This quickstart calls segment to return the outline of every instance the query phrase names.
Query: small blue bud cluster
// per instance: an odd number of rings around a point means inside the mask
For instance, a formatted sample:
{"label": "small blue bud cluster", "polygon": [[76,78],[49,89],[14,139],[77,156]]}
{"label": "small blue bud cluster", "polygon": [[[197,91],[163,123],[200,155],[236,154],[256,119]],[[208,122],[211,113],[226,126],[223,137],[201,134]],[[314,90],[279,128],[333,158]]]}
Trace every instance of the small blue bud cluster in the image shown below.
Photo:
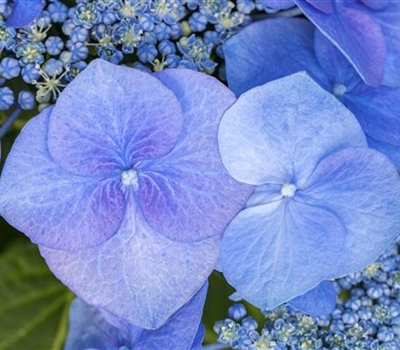
{"label": "small blue bud cluster", "polygon": [[[0,84],[5,87],[0,88],[0,110],[7,110],[16,102],[12,87],[14,82],[7,84],[11,80],[21,78],[28,85],[18,97],[18,102],[23,109],[33,109],[38,102],[40,111],[54,101],[62,90],[92,60],[98,57],[115,64],[126,64],[145,71],[158,71],[168,68],[187,68],[213,74],[217,66],[223,59],[221,44],[229,37],[250,22],[250,14],[259,11],[266,11],[262,1],[243,0],[236,3],[225,0],[99,0],[90,1],[77,0],[75,6],[70,7],[60,0],[49,0],[41,15],[27,27],[17,30],[8,27],[4,21],[0,21],[0,49],[2,56],[0,63]],[[4,5],[0,12],[4,20],[11,11]]]}
{"label": "small blue bud cluster", "polygon": [[253,350],[315,350],[319,349],[328,350],[360,350],[364,349],[381,350],[394,350],[399,349],[400,339],[400,239],[375,262],[362,271],[351,274],[334,282],[338,295],[336,308],[329,317],[314,317],[306,315],[294,310],[289,305],[283,305],[273,310],[263,312],[266,320],[260,332],[256,321],[248,315],[245,306],[240,303],[236,303],[228,309],[229,318],[216,322],[214,329],[218,336],[218,342],[226,345],[234,349]]}

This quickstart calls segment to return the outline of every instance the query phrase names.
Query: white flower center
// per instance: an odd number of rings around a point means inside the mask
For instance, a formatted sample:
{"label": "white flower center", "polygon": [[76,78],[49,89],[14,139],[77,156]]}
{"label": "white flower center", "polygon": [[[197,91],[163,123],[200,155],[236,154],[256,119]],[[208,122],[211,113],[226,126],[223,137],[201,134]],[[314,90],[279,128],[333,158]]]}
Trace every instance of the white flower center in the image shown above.
{"label": "white flower center", "polygon": [[284,197],[292,197],[294,196],[297,189],[297,188],[294,184],[288,183],[290,184],[283,184],[281,188],[281,195]]}
{"label": "white flower center", "polygon": [[138,175],[136,170],[134,169],[128,169],[130,170],[126,170],[121,173],[121,177],[122,183],[126,186],[133,186],[136,190],[138,187]]}
{"label": "white flower center", "polygon": [[344,95],[347,91],[347,89],[345,85],[341,84],[335,84],[333,87],[333,93],[334,95],[339,97]]}

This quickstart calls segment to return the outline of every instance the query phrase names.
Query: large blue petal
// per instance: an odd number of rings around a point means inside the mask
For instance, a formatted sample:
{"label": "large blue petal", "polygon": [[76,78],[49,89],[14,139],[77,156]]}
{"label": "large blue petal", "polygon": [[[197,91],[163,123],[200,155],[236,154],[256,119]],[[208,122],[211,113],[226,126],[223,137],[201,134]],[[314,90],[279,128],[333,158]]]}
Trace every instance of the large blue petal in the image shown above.
{"label": "large blue petal", "polygon": [[70,313],[70,327],[65,346],[65,350],[81,350],[91,348],[101,350],[105,350],[118,349],[123,346],[137,350],[146,350],[150,349],[154,350],[177,349],[188,350],[193,348],[194,339],[199,326],[206,295],[207,287],[205,286],[185,305],[169,318],[167,322],[160,328],[153,330],[148,330],[134,326],[123,320],[115,317],[111,317],[113,322],[109,323],[110,315],[95,307],[87,304],[82,299],[75,299],[71,306]]}
{"label": "large blue petal", "polygon": [[228,40],[223,47],[226,63],[226,73],[229,86],[237,96],[253,87],[301,71],[306,71],[319,83],[324,87],[329,86],[329,82],[320,67],[314,55],[313,42],[314,27],[308,20],[294,18],[290,19],[278,18],[253,23]]}
{"label": "large blue petal", "polygon": [[53,110],[50,122],[48,142],[50,152],[56,161],[64,168],[79,175],[98,175],[130,168],[141,160],[159,157],[167,153],[174,147],[182,126],[182,112],[178,101],[173,93],[151,75],[131,68],[114,65],[102,60],[95,60],[67,87],[59,97]]}
{"label": "large blue petal", "polygon": [[73,250],[96,245],[105,241],[117,232],[121,224],[125,208],[125,199],[119,185],[115,181],[78,176],[70,173],[56,164],[47,149],[46,140],[49,117],[52,109],[46,109],[40,115],[33,119],[25,126],[16,140],[4,167],[0,182],[0,213],[8,222],[31,238],[34,242],[42,245],[59,249]]}
{"label": "large blue petal", "polygon": [[325,209],[299,203],[290,199],[245,209],[231,222],[224,234],[221,247],[221,260],[223,272],[227,280],[244,298],[260,308],[271,309],[285,302],[305,293],[315,287],[324,279],[334,277],[337,273],[336,267],[345,237],[345,228],[337,217]]}
{"label": "large blue petal", "polygon": [[40,0],[14,0],[14,6],[13,11],[7,19],[7,24],[9,27],[20,28],[24,27],[30,24],[35,18],[39,16],[44,6],[44,1]]}
{"label": "large blue petal", "polygon": [[345,275],[363,268],[378,258],[400,231],[400,179],[396,169],[390,161],[382,154],[372,149],[360,147],[341,150],[322,160],[297,198],[311,205],[322,206],[337,216],[346,227],[346,235],[345,244],[341,252],[337,267],[339,275]]}
{"label": "large blue petal", "polygon": [[308,0],[294,0],[307,16],[343,53],[350,61],[363,78],[366,83],[372,86],[378,86],[382,83],[391,86],[399,86],[400,76],[400,70],[398,66],[398,59],[400,52],[400,3],[396,1],[382,3],[383,8],[374,9],[371,1],[365,1],[364,4],[354,0],[341,0],[332,2],[334,9],[334,13],[326,13],[313,6]]}
{"label": "large blue petal", "polygon": [[289,303],[290,306],[299,311],[313,316],[327,316],[331,314],[334,310],[336,305],[336,292],[333,285],[331,281],[322,281],[318,286],[306,293],[291,300]]}
{"label": "large blue petal", "polygon": [[135,207],[134,200],[129,200],[130,205],[127,209],[125,219],[119,232],[105,243],[97,247],[73,252],[68,252],[41,247],[41,253],[56,276],[81,298],[89,303],[102,308],[140,327],[151,329],[160,327],[166,320],[192,297],[203,285],[217,263],[220,241],[220,237],[214,237],[195,243],[182,243],[173,241],[166,238],[150,228]]}
{"label": "large blue petal", "polygon": [[251,187],[237,182],[227,173],[222,163],[218,148],[217,138],[218,126],[223,112],[234,103],[235,98],[231,91],[215,79],[204,74],[188,70],[168,70],[155,75],[163,84],[173,91],[182,106],[184,118],[183,128],[176,145],[173,150],[163,157],[153,160],[141,162],[138,168],[139,176],[139,199],[144,216],[149,224],[160,233],[173,240],[186,241],[198,241],[208,237],[221,235],[229,222],[244,205],[252,189]]}
{"label": "large blue petal", "polygon": [[296,183],[299,188],[311,174],[315,167],[322,158],[338,149],[351,146],[362,146],[366,145],[365,137],[356,119],[337,99],[321,88],[305,73],[298,73],[252,89],[241,95],[238,100],[224,115],[221,122],[218,135],[221,155],[224,164],[230,174],[239,181],[255,185],[266,183]]}

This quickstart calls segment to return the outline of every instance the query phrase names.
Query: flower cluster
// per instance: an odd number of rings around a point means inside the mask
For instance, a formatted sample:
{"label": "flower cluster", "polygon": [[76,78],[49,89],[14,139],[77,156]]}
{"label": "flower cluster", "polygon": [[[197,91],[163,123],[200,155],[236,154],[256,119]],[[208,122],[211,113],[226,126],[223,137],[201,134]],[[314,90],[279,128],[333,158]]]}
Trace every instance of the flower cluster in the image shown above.
{"label": "flower cluster", "polygon": [[[78,1],[76,6],[70,7],[60,0],[48,1],[42,12],[42,0],[33,1],[15,1],[15,5],[2,6],[7,22],[0,21],[0,47],[2,54],[0,69],[3,86],[0,90],[0,110],[8,110],[16,100],[23,109],[33,109],[37,102],[41,109],[54,102],[62,89],[95,58],[100,58],[115,64],[124,63],[148,72],[179,67],[213,73],[222,55],[221,44],[228,38],[250,21],[249,13],[266,9],[260,4],[252,1],[240,2],[236,5],[230,1],[211,1],[153,0],[149,1],[127,0],[110,0]],[[9,86],[20,77],[26,85],[16,98]]]}
{"label": "flower cluster", "polygon": [[218,336],[218,341],[234,349],[251,350],[315,350],[319,349],[342,350],[361,350],[365,349],[380,350],[396,350],[400,341],[400,243],[391,245],[384,254],[375,262],[362,271],[353,273],[335,281],[334,285],[338,295],[336,309],[327,317],[313,317],[297,311],[287,305],[283,305],[275,309],[263,312],[265,319],[265,324],[260,328],[258,324],[251,316],[247,316],[246,307],[241,303],[235,303],[228,311],[229,318],[216,322],[214,329]]}

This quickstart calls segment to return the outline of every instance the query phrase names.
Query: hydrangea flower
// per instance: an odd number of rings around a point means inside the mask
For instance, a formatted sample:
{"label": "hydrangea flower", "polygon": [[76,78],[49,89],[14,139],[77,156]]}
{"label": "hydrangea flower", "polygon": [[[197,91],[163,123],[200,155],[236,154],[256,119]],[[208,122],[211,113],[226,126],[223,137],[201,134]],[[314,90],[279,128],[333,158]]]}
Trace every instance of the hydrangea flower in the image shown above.
{"label": "hydrangea flower", "polygon": [[217,263],[220,238],[227,224],[245,203],[252,188],[232,180],[222,165],[217,144],[217,128],[222,114],[235,100],[233,93],[214,78],[190,70],[169,70],[152,75],[127,67],[116,66],[101,60],[95,60],[60,94],[54,108],[47,109],[30,121],[22,131],[9,155],[0,180],[0,214],[11,224],[40,245],[41,251],[52,271],[73,291],[88,303],[105,309],[135,325],[147,328],[158,328],[199,290]]}
{"label": "hydrangea flower", "polygon": [[229,86],[235,93],[239,94],[255,86],[301,71],[307,71],[320,86],[330,92],[355,114],[368,138],[368,142],[370,146],[379,150],[391,158],[395,165],[400,169],[400,107],[398,103],[400,99],[400,88],[380,87],[371,87],[364,83],[353,67],[334,45],[329,42],[308,20],[293,19],[271,19],[255,23],[248,27],[224,44],[226,62],[227,78]]}
{"label": "hydrangea flower", "polygon": [[396,169],[386,156],[368,147],[362,129],[352,114],[336,99],[321,88],[306,73],[298,73],[252,89],[242,94],[233,106],[225,112],[220,125],[218,136],[222,160],[229,173],[238,181],[256,186],[244,209],[229,224],[223,236],[221,247],[221,264],[224,275],[243,297],[258,307],[270,309],[313,289],[323,280],[335,278],[360,269],[375,260],[400,230],[400,180]]}
{"label": "hydrangea flower", "polygon": [[7,19],[7,25],[14,28],[21,28],[26,26],[30,24],[35,18],[39,16],[43,9],[44,5],[44,0],[13,0],[13,11]]}
{"label": "hydrangea flower", "polygon": [[200,290],[190,301],[169,318],[167,322],[160,328],[153,330],[148,330],[134,326],[123,320],[118,318],[107,312],[89,305],[80,299],[75,299],[72,304],[70,310],[70,325],[64,350],[81,350],[86,349],[109,350],[133,349],[138,350],[146,350],[150,349],[155,350],[175,349],[186,350],[201,350],[201,345],[204,333],[204,328],[200,323],[202,313],[207,291],[207,286],[203,286]]}
{"label": "hydrangea flower", "polygon": [[352,64],[368,85],[378,86],[382,84],[390,86],[400,86],[400,71],[398,60],[400,53],[400,2],[388,0],[329,0],[325,1],[317,0],[294,0],[304,13],[321,31],[331,42],[335,44]]}

